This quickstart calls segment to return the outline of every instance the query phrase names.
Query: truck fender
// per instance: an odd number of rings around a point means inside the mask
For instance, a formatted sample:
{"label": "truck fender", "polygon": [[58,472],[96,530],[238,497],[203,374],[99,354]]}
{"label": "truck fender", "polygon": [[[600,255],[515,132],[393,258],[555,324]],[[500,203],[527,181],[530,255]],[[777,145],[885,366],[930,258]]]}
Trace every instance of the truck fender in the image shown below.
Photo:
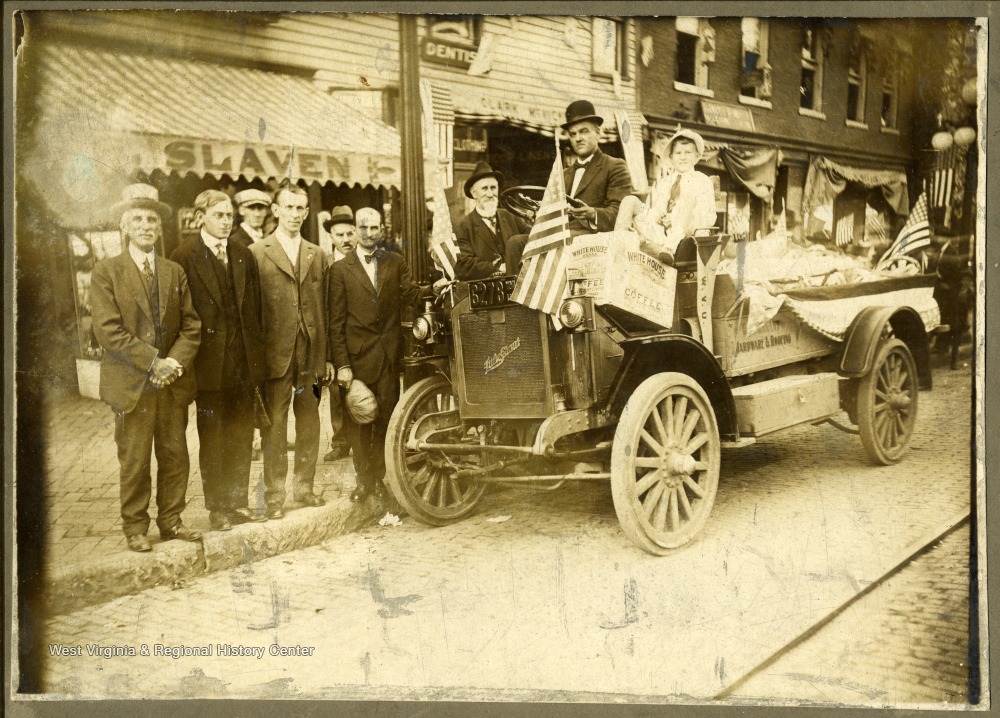
{"label": "truck fender", "polygon": [[840,375],[853,378],[864,376],[870,370],[877,347],[883,335],[889,331],[907,345],[915,360],[920,388],[929,390],[932,385],[928,338],[926,330],[918,313],[910,307],[887,307],[868,307],[859,312],[847,330],[842,347],[838,371]]}
{"label": "truck fender", "polygon": [[615,417],[619,417],[626,403],[639,384],[651,375],[662,372],[678,372],[688,375],[698,383],[706,393],[715,412],[720,435],[726,441],[736,440],[738,436],[736,408],[729,382],[716,358],[703,344],[687,336],[677,334],[659,335],[631,338],[621,343],[624,353],[624,357],[608,393],[606,411]]}

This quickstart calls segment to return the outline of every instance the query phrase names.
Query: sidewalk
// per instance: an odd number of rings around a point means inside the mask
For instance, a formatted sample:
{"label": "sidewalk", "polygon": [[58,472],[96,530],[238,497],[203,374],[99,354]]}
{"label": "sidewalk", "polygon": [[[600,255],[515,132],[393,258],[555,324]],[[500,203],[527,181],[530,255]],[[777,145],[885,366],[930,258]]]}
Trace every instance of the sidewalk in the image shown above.
{"label": "sidewalk", "polygon": [[[45,549],[48,575],[46,598],[49,610],[60,613],[158,585],[163,585],[320,542],[367,525],[384,514],[384,508],[373,501],[353,505],[348,498],[355,484],[352,459],[323,463],[330,439],[328,395],[325,391],[320,408],[322,430],[314,490],[328,501],[325,507],[303,508],[288,499],[285,519],[235,527],[231,532],[210,532],[203,495],[198,456],[199,445],[194,413],[196,405],[191,404],[187,435],[191,464],[186,508],[182,516],[185,525],[204,532],[201,542],[159,541],[154,521],[149,530],[153,551],[142,555],[128,550],[121,527],[118,468],[112,409],[103,402],[80,397],[74,390],[49,393],[46,410],[46,486],[47,518]],[[263,506],[262,462],[256,460],[251,467],[250,506]],[[155,520],[155,456],[153,460],[154,493],[149,510]],[[290,416],[290,432],[294,430],[294,420]]]}

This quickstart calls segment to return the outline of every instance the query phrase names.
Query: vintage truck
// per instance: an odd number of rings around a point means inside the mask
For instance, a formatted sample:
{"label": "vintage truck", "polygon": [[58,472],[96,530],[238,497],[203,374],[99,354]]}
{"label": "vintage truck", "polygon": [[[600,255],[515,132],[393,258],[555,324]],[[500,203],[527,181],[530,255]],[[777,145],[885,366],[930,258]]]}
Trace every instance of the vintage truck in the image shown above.
{"label": "vintage truck", "polygon": [[[715,272],[727,236],[696,237],[698,259],[668,267],[641,253],[624,254],[612,236],[602,245],[623,258],[613,268],[607,258],[569,269],[571,291],[559,309],[558,319],[509,300],[516,280],[512,275],[459,283],[414,319],[412,328],[416,349],[405,360],[410,375],[423,375],[404,392],[390,420],[386,446],[387,484],[410,516],[430,525],[443,525],[469,517],[491,482],[610,480],[614,506],[624,532],[640,549],[661,555],[690,541],[706,524],[718,490],[722,447],[746,447],[769,433],[800,424],[827,423],[859,434],[864,451],[876,465],[898,462],[906,453],[916,423],[919,389],[932,386],[927,336],[938,320],[931,295],[935,278],[921,275],[890,278],[853,285],[789,290],[763,324],[748,333],[744,292],[734,276]],[[652,286],[636,279],[635,272],[653,273]]]}

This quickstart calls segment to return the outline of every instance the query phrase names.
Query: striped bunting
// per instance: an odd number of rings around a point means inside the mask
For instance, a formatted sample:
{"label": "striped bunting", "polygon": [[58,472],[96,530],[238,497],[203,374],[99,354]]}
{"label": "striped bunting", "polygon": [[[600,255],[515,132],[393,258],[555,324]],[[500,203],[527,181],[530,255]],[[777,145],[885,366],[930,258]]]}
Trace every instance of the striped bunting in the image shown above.
{"label": "striped bunting", "polygon": [[853,239],[854,229],[854,215],[851,213],[840,218],[836,224],[836,245],[841,248],[851,243]]}
{"label": "striped bunting", "polygon": [[934,167],[931,178],[930,186],[931,208],[946,207],[951,205],[955,176],[955,163],[956,153],[954,147],[948,150],[937,152]]}
{"label": "striped bunting", "polygon": [[429,243],[429,251],[434,262],[444,273],[450,281],[455,279],[455,267],[459,252],[451,221],[450,211],[445,194],[443,181],[439,181],[433,197],[433,228]]}
{"label": "striped bunting", "polygon": [[910,215],[896,239],[883,256],[880,263],[901,255],[908,254],[931,244],[931,233],[928,215],[927,193],[921,193]]}
{"label": "striped bunting", "polygon": [[569,234],[566,198],[561,159],[557,144],[556,158],[522,257],[522,267],[511,295],[512,300],[523,305],[552,315],[556,314],[566,291],[565,247],[571,240]]}

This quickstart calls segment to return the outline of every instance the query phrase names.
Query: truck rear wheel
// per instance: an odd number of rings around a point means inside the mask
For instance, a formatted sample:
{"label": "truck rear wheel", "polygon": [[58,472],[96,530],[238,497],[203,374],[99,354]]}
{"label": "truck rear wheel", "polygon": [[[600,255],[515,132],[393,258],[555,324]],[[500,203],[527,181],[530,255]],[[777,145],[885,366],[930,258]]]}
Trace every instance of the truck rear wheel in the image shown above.
{"label": "truck rear wheel", "polygon": [[386,440],[386,481],[396,499],[409,515],[426,524],[441,526],[463,519],[473,512],[485,489],[485,484],[466,478],[457,478],[453,467],[437,452],[410,450],[406,445],[412,426],[417,419],[432,413],[438,413],[447,417],[454,416],[455,429],[434,434],[433,443],[459,442],[462,435],[456,401],[450,382],[443,376],[435,375],[418,381],[403,393],[389,421]]}
{"label": "truck rear wheel", "polygon": [[886,465],[898,462],[908,449],[916,422],[918,399],[918,390],[916,365],[908,346],[897,337],[881,341],[877,350],[870,371],[858,380],[856,400],[858,425],[863,446],[870,459],[877,464]]}
{"label": "truck rear wheel", "polygon": [[625,533],[639,547],[651,553],[661,555],[690,541],[706,523],[716,497],[721,461],[720,440],[714,411],[704,391],[693,379],[683,374],[670,372],[653,375],[640,384],[624,407],[612,445],[611,472],[612,494],[617,515]]}

